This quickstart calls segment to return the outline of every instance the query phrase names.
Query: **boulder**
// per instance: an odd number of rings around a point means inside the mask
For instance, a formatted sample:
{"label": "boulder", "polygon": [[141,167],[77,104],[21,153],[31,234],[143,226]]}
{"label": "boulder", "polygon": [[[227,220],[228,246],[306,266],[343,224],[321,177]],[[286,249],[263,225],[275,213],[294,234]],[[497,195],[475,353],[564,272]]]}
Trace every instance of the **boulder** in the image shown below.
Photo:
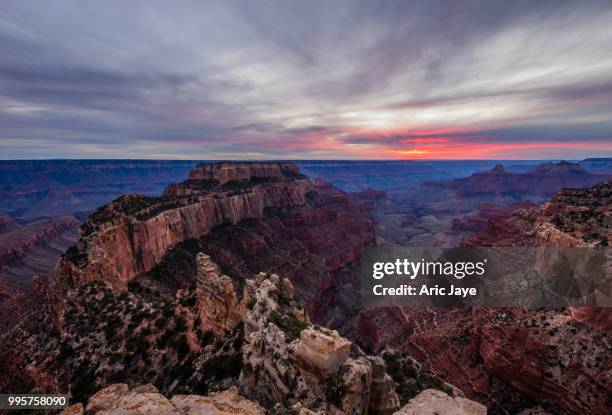
{"label": "boulder", "polygon": [[422,392],[416,397],[410,400],[411,401],[393,415],[486,415],[488,411],[486,407],[478,403],[462,397],[453,397],[441,391],[433,389],[427,389]]}
{"label": "boulder", "polygon": [[310,328],[302,331],[300,335],[300,341],[295,347],[295,355],[306,363],[311,367],[327,374],[334,374],[338,369],[347,359],[349,355],[351,342],[339,335],[337,331],[325,329],[317,330]]}
{"label": "boulder", "polygon": [[212,393],[207,396],[193,395],[176,395],[171,399],[171,403],[184,415],[198,415],[202,414],[211,415],[265,415],[265,410],[260,405],[241,396],[240,396],[236,387],[232,387],[224,391]]}

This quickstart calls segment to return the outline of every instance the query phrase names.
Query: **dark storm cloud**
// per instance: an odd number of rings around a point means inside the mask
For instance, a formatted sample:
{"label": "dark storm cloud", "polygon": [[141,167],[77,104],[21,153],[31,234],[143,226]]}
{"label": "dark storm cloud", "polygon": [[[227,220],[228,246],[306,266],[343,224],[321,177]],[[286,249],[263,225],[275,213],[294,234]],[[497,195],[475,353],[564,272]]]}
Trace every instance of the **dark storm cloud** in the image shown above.
{"label": "dark storm cloud", "polygon": [[344,157],[392,157],[395,150],[437,151],[438,147],[420,148],[429,142],[438,145],[540,143],[547,148],[554,142],[575,142],[583,157],[610,147],[612,100],[612,8],[608,2],[516,1],[396,1],[297,1],[165,2],[161,1],[45,2],[9,0],[0,4],[0,146],[4,158],[64,156],[221,158]]}

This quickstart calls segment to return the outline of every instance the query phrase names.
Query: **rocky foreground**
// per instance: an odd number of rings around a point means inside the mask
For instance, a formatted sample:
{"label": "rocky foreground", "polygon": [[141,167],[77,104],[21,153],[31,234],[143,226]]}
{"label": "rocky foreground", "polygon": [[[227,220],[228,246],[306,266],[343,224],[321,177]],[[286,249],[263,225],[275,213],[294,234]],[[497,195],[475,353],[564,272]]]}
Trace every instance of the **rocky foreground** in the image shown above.
{"label": "rocky foreground", "polygon": [[[91,397],[87,405],[80,403],[71,406],[62,411],[59,415],[80,415],[86,414],[113,415],[139,414],[180,415],[263,415],[267,414],[322,415],[322,412],[310,410],[298,403],[288,408],[282,408],[279,404],[268,411],[256,402],[247,399],[240,395],[237,388],[233,387],[221,392],[213,392],[206,396],[196,395],[176,395],[169,399],[164,396],[151,384],[133,387],[131,390],[127,384],[113,384],[99,391]],[[430,415],[434,414],[471,415],[487,415],[486,407],[477,403],[461,397],[454,397],[436,389],[426,389],[393,415]]]}
{"label": "rocky foreground", "polygon": [[[129,388],[127,384],[110,385],[88,398],[86,406],[76,403],[62,414],[94,413],[107,414],[261,414],[267,413],[334,414],[396,413],[401,414],[433,413],[486,414],[486,407],[463,398],[461,392],[426,373],[415,361],[394,351],[385,351],[384,358],[365,355],[360,349],[335,331],[316,326],[310,322],[302,305],[296,301],[291,283],[274,274],[261,274],[246,283],[241,301],[237,302],[231,279],[221,274],[207,255],[199,254],[198,259],[199,275],[196,302],[192,308],[186,307],[183,311],[200,323],[197,329],[210,329],[220,343],[231,339],[234,354],[230,357],[213,345],[204,346],[199,357],[192,362],[195,372],[190,378],[197,382],[208,382],[214,365],[216,371],[231,370],[231,365],[239,366],[236,377],[217,384],[215,388],[232,385],[222,392],[211,392],[205,396],[177,394],[168,399],[153,385]],[[405,389],[410,388],[410,394],[415,396],[425,385],[421,379],[446,391],[428,389],[408,402],[400,412],[400,396],[407,398]]]}

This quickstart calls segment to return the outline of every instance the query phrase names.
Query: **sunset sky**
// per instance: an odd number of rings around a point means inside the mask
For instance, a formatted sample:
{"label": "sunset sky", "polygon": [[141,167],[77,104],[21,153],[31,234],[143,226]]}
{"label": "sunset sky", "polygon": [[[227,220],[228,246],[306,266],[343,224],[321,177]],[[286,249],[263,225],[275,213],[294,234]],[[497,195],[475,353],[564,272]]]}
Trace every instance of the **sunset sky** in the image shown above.
{"label": "sunset sky", "polygon": [[587,1],[302,1],[49,1],[1,0],[0,5],[0,159],[35,158],[308,159],[457,159],[571,159],[612,156],[612,1]]}

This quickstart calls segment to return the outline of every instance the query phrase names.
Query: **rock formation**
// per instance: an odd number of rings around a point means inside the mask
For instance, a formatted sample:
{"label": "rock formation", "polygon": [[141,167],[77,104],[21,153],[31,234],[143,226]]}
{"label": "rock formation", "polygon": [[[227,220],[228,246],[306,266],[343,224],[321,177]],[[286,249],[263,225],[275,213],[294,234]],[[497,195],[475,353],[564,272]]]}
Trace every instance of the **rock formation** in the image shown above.
{"label": "rock formation", "polygon": [[300,174],[296,166],[288,163],[222,163],[197,166],[186,182],[169,186],[162,198],[127,195],[97,210],[83,225],[80,241],[64,255],[50,287],[50,298],[57,313],[56,324],[61,327],[62,301],[65,293],[86,283],[101,280],[108,282],[115,290],[126,290],[131,280],[144,273],[159,273],[160,266],[172,267],[174,248],[184,251],[182,244],[196,239],[225,271],[242,280],[261,270],[281,272],[293,281],[310,311],[320,320],[343,319],[344,312],[331,311],[330,306],[350,308],[350,301],[332,302],[335,290],[353,285],[355,271],[348,268],[357,261],[363,248],[373,243],[373,228],[361,203],[347,194],[322,181],[313,183]]}
{"label": "rock formation", "polygon": [[[75,400],[87,405],[70,407],[65,413],[135,414],[264,413],[264,407],[277,414],[291,409],[303,414],[391,414],[400,408],[406,397],[415,395],[427,385],[449,390],[443,383],[429,376],[425,378],[403,366],[409,357],[389,352],[384,357],[368,356],[336,331],[321,327],[311,322],[290,281],[275,274],[263,273],[244,281],[241,295],[237,296],[232,279],[221,274],[208,255],[198,254],[197,259],[197,280],[193,287],[177,289],[174,297],[163,293],[164,286],[146,286],[150,281],[141,279],[138,287],[132,283],[130,292],[119,292],[106,282],[91,282],[69,292],[65,302],[65,320],[60,339],[46,325],[24,326],[11,334],[21,336],[21,347],[2,353],[11,353],[12,371],[18,372],[22,364],[40,379],[52,372],[58,382],[68,381]],[[44,342],[49,352],[43,355],[31,352]],[[141,383],[152,381],[156,386],[130,388],[127,384]],[[211,393],[212,389],[228,389],[220,393]],[[54,388],[65,390],[66,386],[48,385]],[[403,388],[410,384],[410,396]],[[30,379],[36,386],[41,381]],[[409,365],[418,365],[411,359]]]}
{"label": "rock formation", "polygon": [[86,407],[80,403],[71,406],[62,411],[59,415],[82,415],[86,412],[87,414],[110,415],[199,415],[203,414],[218,415],[264,415],[265,411],[260,405],[241,396],[235,387],[230,388],[221,392],[213,392],[206,396],[196,395],[176,395],[169,399],[164,396],[151,384],[131,388],[126,384],[113,384],[95,393],[90,399]]}
{"label": "rock formation", "polygon": [[237,326],[241,322],[243,312],[238,301],[235,287],[231,278],[225,275],[221,275],[219,267],[213,263],[208,255],[200,253],[196,257],[197,265],[197,277],[196,294],[198,310],[198,315],[201,322],[200,327],[204,332],[209,331],[220,337]]}
{"label": "rock formation", "polygon": [[484,196],[505,198],[511,201],[514,196],[523,197],[532,200],[540,200],[551,196],[561,188],[574,188],[590,186],[604,181],[610,177],[605,174],[592,174],[579,164],[562,161],[556,164],[550,163],[541,164],[532,171],[524,173],[511,173],[507,171],[500,164],[487,172],[478,172],[468,177],[440,183],[427,183],[431,187],[437,187],[450,190],[460,196],[473,199]]}
{"label": "rock formation", "polygon": [[306,179],[307,177],[299,173],[299,168],[294,163],[270,163],[260,162],[248,163],[226,162],[222,163],[201,164],[195,167],[189,174],[188,178],[185,182],[168,186],[162,195],[172,197],[204,194],[213,189],[236,188],[261,183],[285,182],[289,179]]}
{"label": "rock formation", "polygon": [[453,397],[441,391],[433,389],[427,389],[421,393],[393,415],[433,415],[437,414],[462,415],[487,415],[487,408],[478,403],[462,397]]}
{"label": "rock formation", "polygon": [[254,185],[244,189],[211,192],[194,197],[152,198],[134,195],[127,195],[100,209],[89,218],[82,227],[83,234],[79,243],[66,254],[60,266],[65,283],[74,288],[84,283],[99,280],[109,281],[115,289],[126,289],[129,281],[139,274],[150,270],[158,263],[169,248],[187,239],[200,238],[216,227],[225,224],[234,225],[245,219],[263,219],[265,209],[298,206],[306,203],[305,194],[313,187],[308,180],[300,179]]}
{"label": "rock formation", "polygon": [[245,321],[245,345],[243,349],[244,368],[241,374],[241,383],[249,394],[270,402],[287,401],[292,404],[299,403],[309,409],[326,413],[364,414],[369,413],[391,413],[400,406],[392,379],[386,372],[383,360],[358,353],[351,356],[351,343],[335,331],[312,325],[304,313],[303,307],[293,299],[293,288],[288,280],[282,280],[275,275],[260,274],[256,279],[247,281],[244,298],[247,303]]}
{"label": "rock formation", "polygon": [[[612,182],[608,181],[585,189],[563,189],[540,208],[525,209],[514,212],[510,218],[497,218],[489,221],[484,231],[461,242],[463,246],[527,246],[569,248],[608,247],[612,237],[612,223],[611,219],[612,205]],[[574,317],[579,321],[592,324],[596,327],[609,331],[612,329],[612,315],[609,309],[580,308],[571,310]],[[545,269],[554,267],[555,258],[546,258],[542,253],[538,259],[538,266],[542,268],[541,273],[545,275]],[[555,255],[552,249],[548,255]],[[588,260],[583,256],[582,261]]]}
{"label": "rock formation", "polygon": [[[606,332],[610,327],[610,308],[581,308],[565,310],[493,309],[419,310],[390,307],[361,313],[355,324],[361,334],[359,343],[373,352],[389,345],[408,352],[440,377],[464,391],[467,397],[486,404],[493,411],[519,411],[532,407],[523,401],[527,397],[551,413],[605,413],[610,389],[605,375],[610,357],[610,345]],[[540,208],[519,209],[509,217],[491,218],[483,231],[463,241],[461,246],[501,246],[606,247],[611,237],[612,182],[608,181],[585,189],[563,189]],[[538,266],[545,268],[554,265],[555,257],[538,258]]]}

